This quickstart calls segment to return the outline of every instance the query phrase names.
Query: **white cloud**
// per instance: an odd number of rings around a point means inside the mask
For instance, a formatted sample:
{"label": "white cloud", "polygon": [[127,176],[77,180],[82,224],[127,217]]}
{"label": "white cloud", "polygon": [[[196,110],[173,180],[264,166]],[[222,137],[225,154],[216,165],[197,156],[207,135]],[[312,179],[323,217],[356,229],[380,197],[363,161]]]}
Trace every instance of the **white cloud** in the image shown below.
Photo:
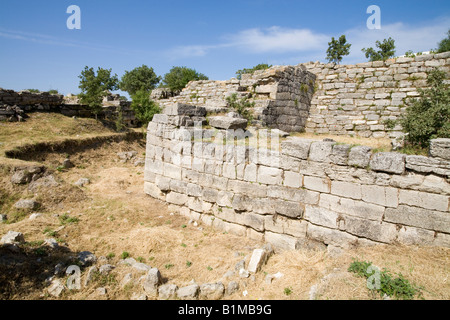
{"label": "white cloud", "polygon": [[329,37],[323,34],[316,33],[308,29],[295,29],[283,28],[278,26],[274,26],[263,30],[257,28],[244,30],[234,35],[229,35],[224,38],[228,39],[230,44],[244,50],[254,53],[268,53],[266,52],[282,53],[306,51],[321,49],[325,46],[329,40]]}

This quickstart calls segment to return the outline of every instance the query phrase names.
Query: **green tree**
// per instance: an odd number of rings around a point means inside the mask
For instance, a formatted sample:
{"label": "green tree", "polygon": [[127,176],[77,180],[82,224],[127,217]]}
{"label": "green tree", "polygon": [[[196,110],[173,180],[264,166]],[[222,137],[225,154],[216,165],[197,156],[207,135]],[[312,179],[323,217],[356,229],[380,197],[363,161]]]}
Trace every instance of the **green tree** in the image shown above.
{"label": "green tree", "polygon": [[349,55],[350,51],[351,44],[347,43],[346,37],[347,36],[343,35],[337,40],[333,37],[332,36],[331,42],[328,43],[329,46],[327,50],[327,59],[329,62],[333,62],[339,64],[342,60],[343,56],[345,56]]}
{"label": "green tree", "polygon": [[232,95],[226,98],[227,103],[228,107],[232,109],[237,113],[250,122],[253,120],[253,115],[252,117],[251,109],[255,106],[255,102],[252,102],[248,101],[248,97],[243,97],[239,100],[236,93],[233,93]]}
{"label": "green tree", "polygon": [[132,100],[131,107],[134,110],[136,118],[141,122],[145,124],[152,121],[154,115],[162,111],[157,104],[149,98],[150,92],[146,90],[139,90],[132,96]]}
{"label": "green tree", "polygon": [[363,48],[362,51],[366,53],[365,54],[366,58],[370,59],[370,61],[385,61],[389,59],[390,58],[394,57],[395,53],[395,40],[391,38],[387,39],[384,39],[383,42],[377,41],[376,42],[376,47],[380,50],[376,51],[376,50],[372,48],[367,48],[369,49]]}
{"label": "green tree", "polygon": [[242,74],[251,74],[258,70],[264,70],[268,69],[272,67],[272,65],[267,65],[269,64],[261,63],[263,64],[259,64],[252,68],[245,68],[236,72],[237,78],[237,79],[241,80],[242,78]]}
{"label": "green tree", "polygon": [[161,80],[161,77],[157,76],[153,69],[145,65],[136,68],[131,71],[125,71],[125,74],[123,75],[119,84],[119,88],[124,91],[129,92],[130,96],[135,95],[138,91],[143,90],[150,91],[154,89]]}
{"label": "green tree", "polygon": [[81,93],[77,96],[80,98],[80,102],[90,107],[96,118],[102,109],[102,103],[103,97],[107,95],[109,91],[114,91],[118,89],[118,78],[116,74],[112,76],[111,74],[112,70],[104,69],[99,67],[96,73],[92,67],[90,69],[87,65],[79,77],[80,81],[79,88],[81,89]]}
{"label": "green tree", "polygon": [[443,39],[438,45],[437,53],[441,53],[450,51],[450,28],[447,33],[447,38]]}
{"label": "green tree", "polygon": [[429,146],[430,139],[439,138],[450,138],[450,86],[445,83],[446,75],[445,71],[436,69],[428,73],[428,77],[427,81],[429,88],[424,90],[418,89],[420,95],[419,99],[412,100],[409,105],[404,116],[400,119],[400,123],[407,134],[406,141],[411,145],[425,148]]}
{"label": "green tree", "polygon": [[174,67],[168,72],[170,73],[165,74],[162,83],[163,86],[169,88],[173,92],[180,92],[190,81],[207,80],[210,79],[203,74],[199,73],[195,70],[190,68],[184,67]]}

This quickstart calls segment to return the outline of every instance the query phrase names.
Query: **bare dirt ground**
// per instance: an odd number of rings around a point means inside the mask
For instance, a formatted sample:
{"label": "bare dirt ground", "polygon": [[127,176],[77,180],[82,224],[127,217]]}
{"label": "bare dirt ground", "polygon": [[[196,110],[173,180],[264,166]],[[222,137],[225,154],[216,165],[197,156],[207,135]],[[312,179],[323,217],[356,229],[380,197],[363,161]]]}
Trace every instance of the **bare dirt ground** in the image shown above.
{"label": "bare dirt ground", "polygon": [[[49,153],[39,159],[51,172],[59,186],[41,186],[29,190],[30,185],[14,186],[10,183],[11,172],[4,168],[0,177],[0,212],[8,215],[8,221],[0,224],[0,237],[11,230],[23,233],[26,242],[20,246],[20,252],[12,252],[5,248],[0,248],[0,299],[22,300],[41,299],[80,300],[107,299],[116,300],[129,299],[144,292],[138,278],[142,275],[119,263],[124,253],[151,266],[159,269],[165,282],[183,287],[193,280],[199,284],[221,281],[226,286],[231,281],[239,282],[239,290],[231,295],[225,295],[225,300],[307,300],[311,298],[324,300],[371,299],[383,299],[367,289],[365,279],[347,271],[354,258],[370,261],[381,268],[386,268],[394,274],[400,274],[422,289],[416,299],[450,300],[450,249],[423,247],[381,246],[344,251],[336,256],[324,251],[313,251],[303,250],[279,253],[271,256],[260,272],[248,278],[240,278],[237,271],[233,276],[223,277],[229,271],[235,271],[236,264],[243,259],[248,263],[253,249],[262,247],[263,243],[217,231],[201,224],[196,226],[183,217],[171,214],[167,205],[144,194],[143,189],[143,166],[134,166],[133,162],[120,162],[116,152],[136,150],[139,157],[144,157],[145,146],[143,141],[113,143],[68,156],[76,167],[66,170],[55,170],[68,154]],[[66,290],[57,298],[49,295],[47,278],[54,274],[55,266],[61,263],[66,267],[76,262],[76,255],[82,251],[91,251],[102,261],[117,266],[108,276],[99,277],[79,290]],[[14,202],[24,198],[34,198],[42,204],[38,210],[25,212],[13,208]],[[59,242],[59,249],[50,249],[42,242],[51,236]],[[80,178],[89,178],[92,183],[80,188],[73,184]],[[122,280],[130,271],[135,281],[123,287]],[[282,273],[280,278],[267,281],[267,275]],[[43,215],[33,220],[29,219],[30,214],[39,212]],[[97,288],[106,288],[106,294],[100,294]],[[82,280],[86,277],[87,269],[82,269]],[[61,279],[64,284],[68,275],[62,274]]]}

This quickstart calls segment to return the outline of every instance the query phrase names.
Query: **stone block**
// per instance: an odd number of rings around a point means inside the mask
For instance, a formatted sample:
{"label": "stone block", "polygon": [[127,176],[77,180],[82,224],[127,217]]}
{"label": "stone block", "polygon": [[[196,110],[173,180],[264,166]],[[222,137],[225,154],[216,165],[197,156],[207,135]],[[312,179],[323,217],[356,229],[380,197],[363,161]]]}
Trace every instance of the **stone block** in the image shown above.
{"label": "stone block", "polygon": [[181,167],[168,163],[164,163],[164,176],[177,180],[181,180],[181,174],[182,170]]}
{"label": "stone block", "polygon": [[247,181],[252,182],[256,182],[257,180],[257,170],[258,168],[256,164],[251,163],[246,165],[245,164],[244,175],[244,180]]}
{"label": "stone block", "polygon": [[295,158],[304,160],[308,159],[311,145],[314,141],[312,140],[303,139],[295,138],[288,138],[287,140],[282,142],[281,147],[282,145],[282,154],[290,156]]}
{"label": "stone block", "polygon": [[349,153],[348,164],[349,166],[353,166],[361,168],[366,168],[369,164],[372,153],[372,149],[368,147],[364,146],[358,146],[351,148],[351,149]]}
{"label": "stone block", "polygon": [[283,181],[282,174],[283,174],[283,170],[276,168],[263,166],[259,166],[258,171],[258,177],[257,182],[259,183],[272,185],[276,184],[277,185],[281,185]]}
{"label": "stone block", "polygon": [[399,203],[411,206],[415,206],[426,209],[442,211],[443,212],[449,212],[449,196],[423,192],[410,190],[399,190]]}
{"label": "stone block", "polygon": [[396,208],[398,205],[398,189],[394,188],[381,186],[371,185],[361,185],[362,196],[362,200],[366,202],[372,203],[383,206]]}
{"label": "stone block", "polygon": [[341,198],[337,196],[326,194],[321,194],[320,197],[319,206],[342,214],[350,215],[361,218],[365,219],[378,221],[382,221],[385,212],[385,208],[382,206],[355,200],[345,198]]}
{"label": "stone block", "polygon": [[308,223],[307,232],[307,237],[310,239],[325,243],[325,244],[337,246],[346,249],[353,247],[355,243],[357,243],[358,238],[345,232],[336,229],[332,229]]}
{"label": "stone block", "polygon": [[247,127],[248,123],[247,119],[233,118],[222,116],[217,116],[215,117],[209,117],[209,125],[212,127],[219,129],[229,130],[244,129]]}
{"label": "stone block", "polygon": [[288,218],[298,219],[302,218],[304,211],[304,207],[305,206],[300,203],[290,201],[278,200],[273,200],[275,203],[275,212],[283,216],[290,217]]}
{"label": "stone block", "polygon": [[259,185],[258,183],[254,183],[243,181],[233,180],[229,180],[227,190],[231,191],[252,197],[261,198],[265,198],[267,194],[267,187],[263,185]]}
{"label": "stone block", "polygon": [[432,157],[436,157],[441,158],[446,160],[450,160],[450,139],[438,138],[440,139],[434,139],[430,141],[430,154]]}
{"label": "stone block", "polygon": [[330,158],[331,162],[338,165],[347,165],[349,156],[350,149],[350,145],[346,145],[339,144],[335,145],[334,144]]}
{"label": "stone block", "polygon": [[265,235],[265,241],[273,246],[276,252],[286,251],[299,249],[301,244],[297,238],[287,235],[275,233],[266,230]]}
{"label": "stone block", "polygon": [[338,225],[339,218],[339,214],[333,211],[329,210],[319,207],[309,205],[305,205],[305,214],[304,219],[316,225],[322,226],[334,229],[336,229]]}
{"label": "stone block", "polygon": [[395,209],[391,208],[387,208],[384,219],[385,221],[398,224],[436,231],[447,233],[450,233],[450,215],[446,212],[442,212],[401,205]]}
{"label": "stone block", "polygon": [[336,181],[332,181],[331,184],[331,192],[332,194],[347,198],[356,199],[354,200],[359,200],[362,198],[361,189],[361,185],[348,182]]}
{"label": "stone block", "polygon": [[213,203],[217,202],[218,196],[218,191],[214,189],[208,188],[203,188],[203,192],[202,197],[203,201],[205,201]]}
{"label": "stone block", "polygon": [[331,162],[331,160],[330,156],[332,152],[333,147],[335,144],[335,142],[313,142],[311,145],[309,155],[309,160],[319,162],[327,162],[327,163]]}
{"label": "stone block", "polygon": [[450,176],[450,161],[443,160],[443,159],[420,156],[411,155],[406,157],[406,168],[422,173],[434,173],[445,176]]}
{"label": "stone block", "polygon": [[264,217],[264,224],[265,230],[281,234],[287,234],[299,238],[305,238],[306,234],[307,226],[307,222],[304,220],[296,220],[284,217],[280,215],[269,215]]}
{"label": "stone block", "polygon": [[186,204],[188,202],[189,198],[187,195],[178,193],[176,192],[169,192],[166,197],[166,200],[164,200],[168,203],[177,205],[182,206]]}
{"label": "stone block", "polygon": [[289,171],[285,171],[284,174],[284,178],[283,185],[289,187],[294,188],[298,188],[302,186],[302,184],[303,176],[300,174],[295,172]]}
{"label": "stone block", "polygon": [[206,109],[203,107],[198,107],[181,103],[175,103],[175,104],[168,106],[164,109],[164,114],[170,116],[195,116],[202,117],[206,116]]}
{"label": "stone block", "polygon": [[381,152],[379,153],[375,153],[372,158],[370,162],[370,166],[372,170],[377,171],[392,173],[399,174],[403,174],[405,170],[405,163],[406,155],[397,153],[387,152]]}
{"label": "stone block", "polygon": [[251,257],[247,268],[249,272],[253,273],[257,273],[265,263],[267,258],[267,254],[265,250],[261,249],[255,249],[253,252]]}
{"label": "stone block", "polygon": [[339,223],[340,229],[358,237],[366,238],[377,242],[388,243],[393,243],[396,238],[398,233],[397,228],[395,224],[383,222],[364,219],[352,216],[344,216],[340,218],[344,220]]}
{"label": "stone block", "polygon": [[165,199],[165,195],[155,184],[148,182],[144,182],[144,192],[154,198],[164,201]]}

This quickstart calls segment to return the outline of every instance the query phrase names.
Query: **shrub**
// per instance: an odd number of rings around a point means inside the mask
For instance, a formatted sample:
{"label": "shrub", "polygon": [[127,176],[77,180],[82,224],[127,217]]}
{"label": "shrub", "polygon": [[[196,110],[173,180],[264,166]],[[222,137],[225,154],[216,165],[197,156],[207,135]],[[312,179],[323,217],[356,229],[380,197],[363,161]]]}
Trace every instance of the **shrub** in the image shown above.
{"label": "shrub", "polygon": [[248,101],[248,97],[244,97],[239,100],[236,93],[235,93],[230,96],[226,98],[227,103],[229,108],[231,108],[237,113],[250,122],[253,118],[251,112],[251,108],[253,108],[255,104],[256,103]]}
{"label": "shrub", "polygon": [[141,122],[145,124],[152,121],[154,115],[160,112],[161,110],[157,104],[154,101],[150,100],[150,93],[145,90],[139,90],[136,94],[131,97],[132,99],[131,108],[134,110],[136,118]]}
{"label": "shrub", "polygon": [[241,80],[242,76],[242,74],[251,74],[259,70],[264,70],[268,69],[273,66],[268,64],[262,63],[263,64],[259,64],[254,67],[249,69],[247,68],[245,68],[236,72],[237,78],[237,79]]}
{"label": "shrub", "polygon": [[439,138],[450,138],[450,86],[445,84],[446,72],[436,69],[428,73],[428,77],[427,82],[430,87],[429,89],[417,89],[420,95],[419,99],[415,99],[411,100],[404,116],[400,119],[400,123],[407,134],[406,142],[412,145],[424,148],[429,146],[430,139]]}
{"label": "shrub", "polygon": [[333,62],[338,64],[342,61],[343,57],[349,55],[350,51],[351,44],[348,44],[345,35],[342,35],[337,41],[333,36],[331,42],[328,43],[329,47],[327,50],[327,59],[329,62]]}
{"label": "shrub", "polygon": [[445,52],[450,51],[450,28],[447,33],[447,38],[443,39],[438,45],[437,53],[441,53]]}
{"label": "shrub", "polygon": [[395,40],[391,38],[387,39],[384,39],[383,42],[377,41],[376,42],[376,46],[380,50],[376,51],[372,48],[367,48],[369,49],[363,48],[362,50],[365,54],[366,58],[370,59],[370,61],[385,61],[389,59],[390,58],[394,57],[395,53]]}

